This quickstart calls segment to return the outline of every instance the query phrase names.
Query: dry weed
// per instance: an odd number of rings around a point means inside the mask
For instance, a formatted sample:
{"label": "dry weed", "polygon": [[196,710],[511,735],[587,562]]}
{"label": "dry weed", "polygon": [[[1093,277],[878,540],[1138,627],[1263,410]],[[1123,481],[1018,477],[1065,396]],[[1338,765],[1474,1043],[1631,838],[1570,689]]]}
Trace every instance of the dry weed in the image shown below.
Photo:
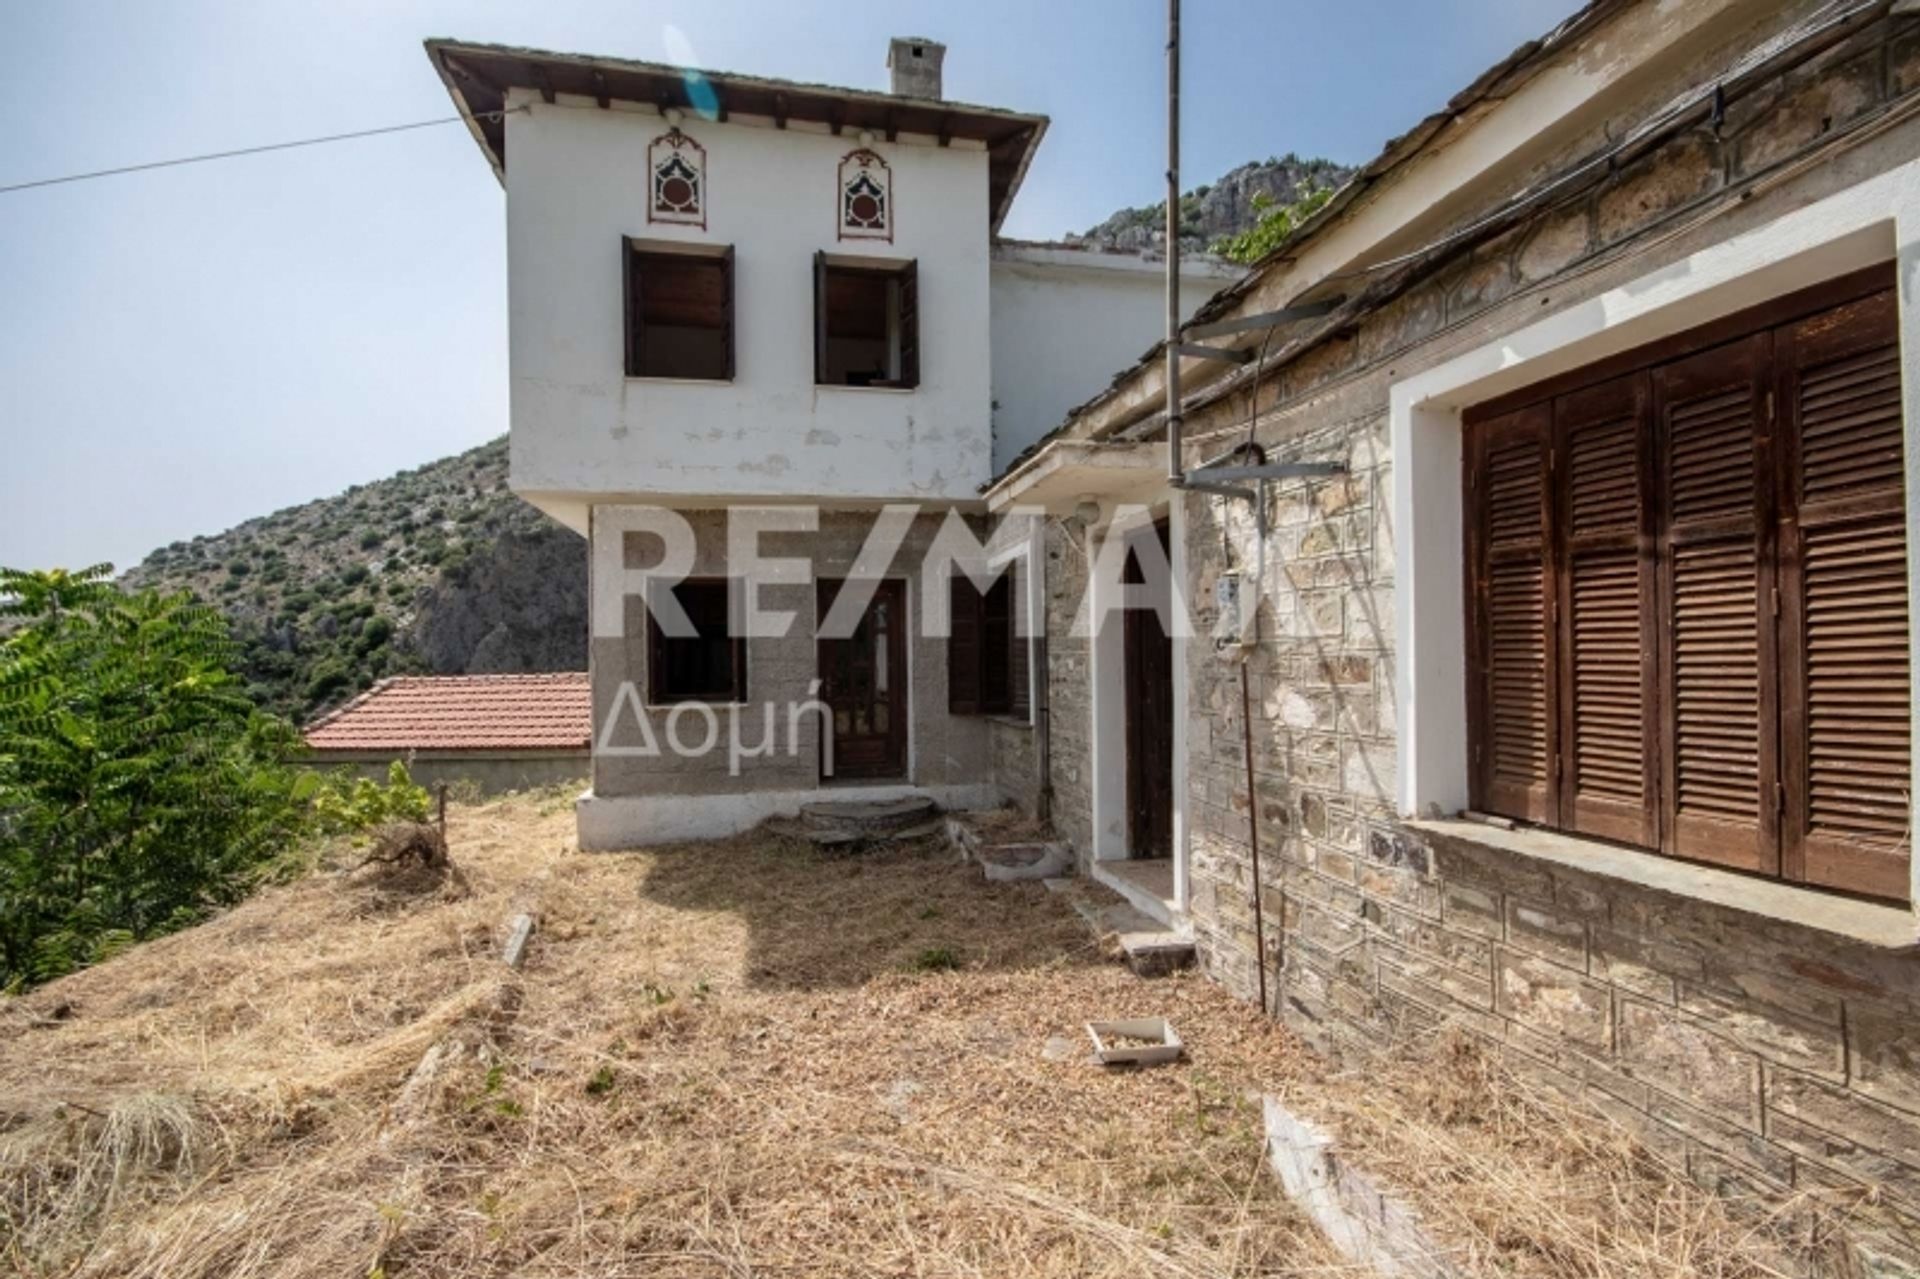
{"label": "dry weed", "polygon": [[[1142,983],[1114,964],[1039,885],[989,885],[938,846],[901,846],[843,858],[770,836],[620,855],[575,854],[566,797],[546,794],[455,808],[449,830],[464,889],[386,894],[357,874],[320,874],[263,895],[204,927],[150,944],[0,1008],[0,1259],[21,1276],[236,1277],[914,1275],[1053,1277],[1352,1274],[1303,1221],[1265,1170],[1257,1095],[1273,1091],[1337,1124],[1376,1174],[1402,1185],[1469,1266],[1522,1275],[1757,1277],[1798,1263],[1825,1241],[1754,1226],[1672,1176],[1622,1136],[1463,1052],[1335,1077],[1292,1037],[1196,974]],[[1189,1042],[1190,1059],[1166,1070],[1105,1071],[1087,1062],[1085,1020],[1165,1014]],[[524,972],[507,973],[497,958],[507,917],[537,902],[540,924]]]}

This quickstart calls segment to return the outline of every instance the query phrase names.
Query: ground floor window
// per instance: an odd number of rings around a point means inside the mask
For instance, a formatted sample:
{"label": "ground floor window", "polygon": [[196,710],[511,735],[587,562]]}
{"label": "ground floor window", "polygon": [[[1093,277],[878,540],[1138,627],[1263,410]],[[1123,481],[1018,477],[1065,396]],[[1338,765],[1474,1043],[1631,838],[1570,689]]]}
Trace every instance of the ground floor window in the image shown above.
{"label": "ground floor window", "polygon": [[662,629],[653,607],[648,608],[648,670],[649,702],[658,705],[692,701],[726,703],[746,700],[746,647],[744,639],[734,636],[730,620],[733,590],[730,578],[698,578],[653,588],[657,591],[669,591],[697,632],[691,636],[671,636]]}
{"label": "ground floor window", "polygon": [[1024,720],[1030,715],[1030,638],[1015,619],[1021,597],[1021,571],[1018,562],[1010,563],[984,592],[961,573],[950,580],[951,627],[948,644],[949,712],[955,714],[1001,714]]}
{"label": "ground floor window", "polygon": [[1466,416],[1469,720],[1473,805],[1494,813],[1821,886],[1892,898],[1908,895],[1911,706],[1901,380],[1891,268],[1861,273],[1482,406]]}

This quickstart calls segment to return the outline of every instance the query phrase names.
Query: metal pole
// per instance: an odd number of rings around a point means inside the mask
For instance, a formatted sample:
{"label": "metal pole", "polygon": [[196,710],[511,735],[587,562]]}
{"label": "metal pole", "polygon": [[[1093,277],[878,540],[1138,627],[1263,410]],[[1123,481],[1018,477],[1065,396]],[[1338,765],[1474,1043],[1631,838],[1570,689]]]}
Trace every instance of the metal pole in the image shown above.
{"label": "metal pole", "polygon": [[1180,0],[1168,0],[1167,78],[1166,263],[1166,312],[1165,370],[1169,481],[1177,488],[1183,481],[1179,338],[1181,317],[1179,268],[1180,250],[1179,130]]}
{"label": "metal pole", "polygon": [[1245,774],[1249,792],[1248,816],[1251,860],[1253,909],[1256,937],[1255,960],[1258,977],[1258,993],[1263,1015],[1271,1015],[1267,986],[1266,959],[1259,835],[1260,809],[1256,787],[1252,739],[1250,682],[1248,670],[1249,657],[1243,656],[1240,665],[1243,729],[1243,748],[1245,752]]}

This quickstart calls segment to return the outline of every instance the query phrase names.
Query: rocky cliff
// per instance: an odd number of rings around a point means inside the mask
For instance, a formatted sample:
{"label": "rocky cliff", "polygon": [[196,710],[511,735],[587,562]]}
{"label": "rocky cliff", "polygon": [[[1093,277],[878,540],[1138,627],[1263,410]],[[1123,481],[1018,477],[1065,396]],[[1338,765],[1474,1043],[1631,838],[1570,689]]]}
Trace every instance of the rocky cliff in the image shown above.
{"label": "rocky cliff", "polygon": [[586,543],[509,492],[506,482],[507,450],[502,440],[324,499],[251,520],[221,534],[179,542],[157,551],[122,577],[127,586],[185,589],[223,609],[241,646],[241,666],[255,699],[272,709],[304,720],[392,673],[546,672],[586,668]]}
{"label": "rocky cliff", "polygon": [[[1212,184],[1202,185],[1184,194],[1181,201],[1181,245],[1183,251],[1204,251],[1221,239],[1246,230],[1258,220],[1256,197],[1265,197],[1277,205],[1291,204],[1315,187],[1337,188],[1351,176],[1353,170],[1324,159],[1308,159],[1292,154],[1240,165]],[[1132,251],[1156,248],[1164,242],[1165,201],[1149,206],[1119,210],[1081,235],[1067,237],[1069,241],[1103,248]]]}

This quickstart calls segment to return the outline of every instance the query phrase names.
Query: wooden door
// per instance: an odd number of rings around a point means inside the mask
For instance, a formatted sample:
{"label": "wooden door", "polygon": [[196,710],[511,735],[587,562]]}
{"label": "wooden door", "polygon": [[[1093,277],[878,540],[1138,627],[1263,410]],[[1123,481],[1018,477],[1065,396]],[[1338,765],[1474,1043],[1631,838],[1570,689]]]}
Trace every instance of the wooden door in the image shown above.
{"label": "wooden door", "polygon": [[[906,776],[906,628],[904,583],[887,579],[873,585],[872,596],[850,637],[817,639],[817,662],[822,685],[820,696],[832,712],[832,753],[830,774],[823,745],[822,776],[834,780],[892,779]],[[824,579],[817,585],[818,617],[825,619],[844,582]]]}
{"label": "wooden door", "polygon": [[[1132,857],[1167,857],[1172,855],[1173,780],[1173,668],[1171,639],[1154,608],[1129,607],[1124,615],[1123,642],[1124,650],[1129,851]],[[1134,548],[1129,550],[1122,582],[1132,589],[1146,580]],[[1163,558],[1168,552],[1168,525],[1163,521],[1148,535],[1157,538]],[[1156,585],[1170,597],[1170,580]]]}

